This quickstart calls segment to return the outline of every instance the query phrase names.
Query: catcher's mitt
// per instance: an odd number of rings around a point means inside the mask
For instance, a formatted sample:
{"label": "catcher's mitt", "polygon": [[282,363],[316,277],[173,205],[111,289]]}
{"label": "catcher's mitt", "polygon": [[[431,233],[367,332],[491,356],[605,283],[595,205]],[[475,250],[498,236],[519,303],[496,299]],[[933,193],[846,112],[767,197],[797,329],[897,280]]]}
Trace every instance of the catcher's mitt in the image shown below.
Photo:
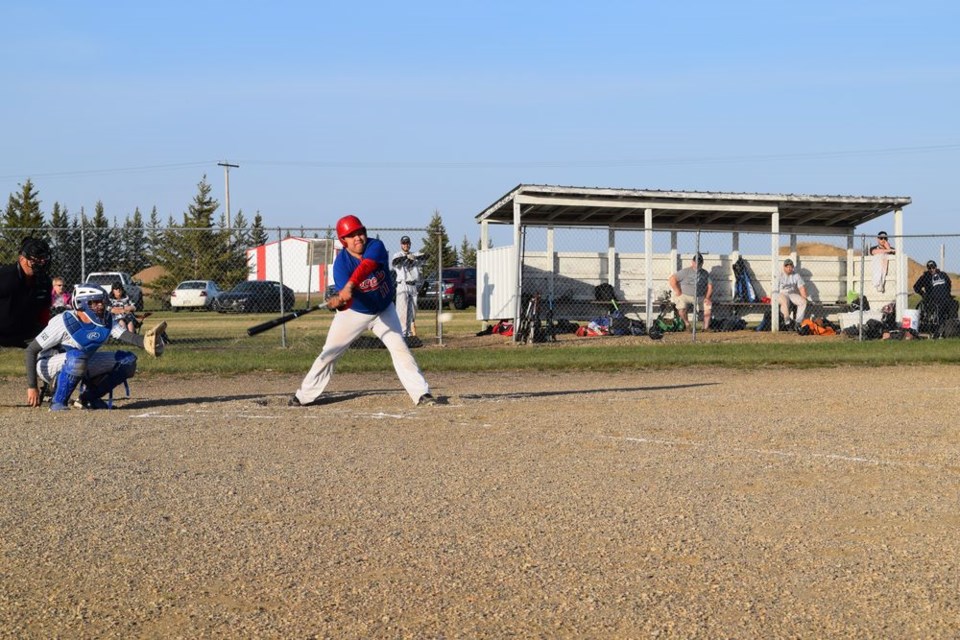
{"label": "catcher's mitt", "polygon": [[151,355],[155,357],[161,357],[165,346],[161,337],[163,334],[167,325],[165,320],[147,331],[144,335],[144,350]]}

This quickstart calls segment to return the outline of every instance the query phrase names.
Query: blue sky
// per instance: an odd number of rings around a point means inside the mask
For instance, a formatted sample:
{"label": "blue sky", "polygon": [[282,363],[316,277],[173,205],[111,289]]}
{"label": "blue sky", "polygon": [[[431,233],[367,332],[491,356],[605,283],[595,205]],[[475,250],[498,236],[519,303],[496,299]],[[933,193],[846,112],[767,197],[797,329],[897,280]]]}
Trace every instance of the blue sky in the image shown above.
{"label": "blue sky", "polygon": [[[453,241],[479,237],[473,216],[519,183],[749,192],[911,196],[905,222],[910,233],[960,232],[960,205],[952,195],[960,153],[960,4],[953,2],[527,2],[232,2],[92,3],[6,1],[0,7],[3,99],[0,103],[0,193],[7,196],[29,177],[37,186],[47,214],[56,201],[74,213],[103,201],[107,215],[122,220],[137,207],[180,220],[205,173],[223,207],[224,179],[218,160],[241,165],[230,172],[231,212],[261,213],[267,226],[326,227],[344,213],[356,213],[371,227],[424,226],[439,209]],[[863,229],[869,233],[893,223],[883,219]]]}

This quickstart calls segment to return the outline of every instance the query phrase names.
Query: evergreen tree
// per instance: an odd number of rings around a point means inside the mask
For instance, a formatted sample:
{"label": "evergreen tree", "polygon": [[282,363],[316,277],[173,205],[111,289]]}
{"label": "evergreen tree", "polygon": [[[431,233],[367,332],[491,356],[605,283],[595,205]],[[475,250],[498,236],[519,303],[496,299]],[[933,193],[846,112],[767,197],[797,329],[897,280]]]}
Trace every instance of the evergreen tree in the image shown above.
{"label": "evergreen tree", "polygon": [[59,202],[55,202],[52,209],[49,234],[53,261],[51,268],[51,274],[64,278],[67,289],[82,280],[80,235],[75,217],[72,223],[66,207],[61,207]]}
{"label": "evergreen tree", "polygon": [[83,228],[84,235],[85,263],[87,273],[102,271],[113,271],[118,269],[117,262],[120,252],[119,234],[112,228],[106,215],[102,201],[97,201],[93,218]]}
{"label": "evergreen tree", "polygon": [[441,248],[442,267],[449,267],[458,265],[458,258],[457,251],[450,245],[448,236],[439,210],[435,210],[427,229],[427,235],[422,241],[424,257],[424,274],[436,274],[438,266],[438,244]]}
{"label": "evergreen tree", "polygon": [[476,267],[477,249],[471,245],[466,235],[464,236],[459,253],[461,265],[462,266]]}
{"label": "evergreen tree", "polygon": [[54,231],[63,231],[68,229],[70,225],[70,220],[67,208],[61,206],[59,202],[55,202],[51,211],[50,229],[52,239]]}
{"label": "evergreen tree", "polygon": [[40,208],[40,201],[36,190],[31,180],[27,179],[20,187],[19,193],[10,194],[0,230],[0,256],[5,264],[13,262],[18,254],[19,248],[23,238],[27,236],[46,237],[44,225],[44,216]]}
{"label": "evergreen tree", "polygon": [[253,247],[264,245],[269,241],[269,236],[264,227],[262,217],[259,211],[257,211],[254,218],[253,224],[250,231],[250,246]]}
{"label": "evergreen tree", "polygon": [[137,206],[132,217],[125,218],[121,243],[122,249],[122,257],[119,262],[121,270],[136,274],[151,264],[147,255],[148,244],[146,231],[144,227],[142,215]]}
{"label": "evergreen tree", "polygon": [[211,188],[205,175],[198,185],[198,192],[184,214],[182,225],[172,224],[166,237],[157,252],[158,263],[166,268],[166,274],[153,281],[154,297],[165,300],[180,281],[190,279],[212,279],[224,288],[231,288],[234,284],[247,278],[248,272],[245,250],[236,243],[224,226],[215,226],[214,222],[219,203],[210,196]]}
{"label": "evergreen tree", "polygon": [[235,242],[239,245],[248,248],[251,246],[251,231],[241,208],[234,218],[232,232],[235,238]]}
{"label": "evergreen tree", "polygon": [[146,252],[150,265],[157,262],[156,256],[157,248],[162,244],[163,238],[163,233],[160,225],[159,214],[155,205],[153,206],[150,215],[149,221],[146,230],[146,237],[147,243]]}

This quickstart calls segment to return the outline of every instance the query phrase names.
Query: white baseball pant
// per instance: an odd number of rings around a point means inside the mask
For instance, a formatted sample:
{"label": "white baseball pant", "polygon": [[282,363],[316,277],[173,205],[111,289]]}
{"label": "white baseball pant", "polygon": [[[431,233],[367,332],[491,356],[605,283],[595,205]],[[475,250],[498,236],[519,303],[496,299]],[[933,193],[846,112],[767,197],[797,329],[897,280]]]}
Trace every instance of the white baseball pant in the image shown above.
{"label": "white baseball pant", "polygon": [[[112,371],[117,364],[117,360],[113,351],[98,351],[87,356],[86,379],[92,379]],[[48,384],[56,380],[66,360],[66,351],[38,360],[36,370],[39,378]]]}
{"label": "white baseball pant", "polygon": [[396,295],[396,310],[399,317],[403,335],[406,336],[412,335],[412,329],[415,318],[417,306],[417,292],[414,288],[408,291],[403,291],[398,288]]}
{"label": "white baseball pant", "polygon": [[389,351],[398,377],[412,401],[416,404],[422,395],[429,393],[429,386],[423,375],[402,334],[402,330],[395,306],[391,303],[384,311],[377,315],[364,314],[350,309],[338,311],[334,317],[323,348],[295,394],[301,404],[308,404],[315,401],[323,392],[332,377],[336,361],[341,357],[357,337],[369,329],[382,341]]}

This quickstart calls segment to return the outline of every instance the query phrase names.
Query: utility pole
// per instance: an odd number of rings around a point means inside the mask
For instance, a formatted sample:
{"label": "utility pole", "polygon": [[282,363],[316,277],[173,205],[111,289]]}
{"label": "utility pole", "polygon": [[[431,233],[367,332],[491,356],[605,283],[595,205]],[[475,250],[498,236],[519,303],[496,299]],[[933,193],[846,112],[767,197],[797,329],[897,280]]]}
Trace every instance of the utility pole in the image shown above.
{"label": "utility pole", "polygon": [[239,168],[239,165],[231,164],[226,161],[217,163],[218,165],[224,167],[225,177],[225,201],[226,221],[226,225],[228,232],[231,228],[230,192],[229,181],[229,168]]}

